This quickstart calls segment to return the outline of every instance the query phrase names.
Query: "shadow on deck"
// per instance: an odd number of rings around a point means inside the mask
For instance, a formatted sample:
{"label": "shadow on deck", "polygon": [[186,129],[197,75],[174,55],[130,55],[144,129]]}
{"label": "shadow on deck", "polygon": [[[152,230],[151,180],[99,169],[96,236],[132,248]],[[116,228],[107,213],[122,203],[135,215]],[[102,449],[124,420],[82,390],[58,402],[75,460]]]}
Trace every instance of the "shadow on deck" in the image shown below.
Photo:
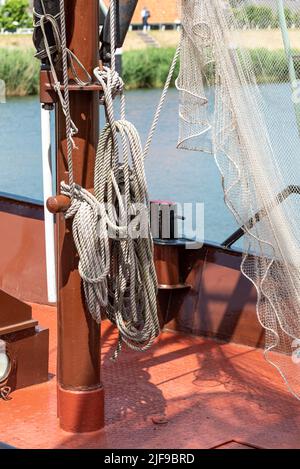
{"label": "shadow on deck", "polygon": [[220,343],[210,339],[188,336],[172,332],[164,332],[151,350],[144,354],[140,354],[125,350],[115,364],[110,359],[118,338],[115,330],[107,322],[103,324],[102,338],[103,342],[103,358],[102,377],[106,394],[106,428],[100,432],[82,435],[68,434],[59,429],[56,414],[56,385],[55,374],[56,352],[56,314],[55,308],[35,306],[33,315],[45,326],[50,328],[50,366],[51,378],[47,383],[15,392],[10,402],[0,402],[1,412],[0,430],[2,441],[19,448],[111,448],[118,449],[129,448],[211,448],[230,443],[230,447],[239,447],[239,442],[243,442],[243,446],[257,446],[267,448],[299,448],[300,415],[297,402],[288,392],[272,367],[265,362],[262,351],[244,346]]}

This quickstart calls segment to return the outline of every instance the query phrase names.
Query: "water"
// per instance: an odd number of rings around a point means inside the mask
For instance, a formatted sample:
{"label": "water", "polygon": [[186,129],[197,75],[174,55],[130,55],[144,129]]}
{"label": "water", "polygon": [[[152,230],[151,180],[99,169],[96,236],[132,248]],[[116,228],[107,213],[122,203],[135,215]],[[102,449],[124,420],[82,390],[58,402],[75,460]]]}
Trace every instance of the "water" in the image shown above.
{"label": "water", "polygon": [[[205,204],[205,238],[210,241],[223,242],[237,227],[233,217],[224,204],[220,175],[212,156],[201,153],[183,151],[176,150],[178,127],[178,96],[176,90],[171,90],[154,140],[152,149],[146,164],[146,168],[150,194],[151,199],[161,199],[174,200],[180,202],[200,202]],[[38,98],[28,98],[9,99],[7,103],[0,106],[0,192],[42,201],[42,176],[40,130],[40,114]],[[160,96],[160,90],[138,90],[127,93],[127,99],[128,119],[134,123],[140,132],[142,140],[145,141],[150,125],[154,110]],[[267,95],[270,105],[270,112],[283,116],[280,103],[285,101],[274,98],[274,85],[264,85],[263,92]],[[293,116],[289,116],[285,109],[283,125],[284,129],[284,140],[275,135],[280,146],[288,144],[292,131],[289,127],[289,123]],[[288,85],[276,86],[276,93],[287,94],[287,100],[289,91]]]}

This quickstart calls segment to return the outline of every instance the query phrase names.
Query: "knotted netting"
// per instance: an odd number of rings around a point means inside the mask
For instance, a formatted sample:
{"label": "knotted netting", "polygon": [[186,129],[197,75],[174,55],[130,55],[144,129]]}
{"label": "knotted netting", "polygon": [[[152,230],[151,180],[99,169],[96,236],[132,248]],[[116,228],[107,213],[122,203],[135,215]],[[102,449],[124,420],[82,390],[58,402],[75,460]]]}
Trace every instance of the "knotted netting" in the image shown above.
{"label": "knotted netting", "polygon": [[262,2],[249,1],[195,0],[181,0],[180,5],[183,30],[182,35],[181,64],[177,85],[180,92],[180,126],[178,147],[186,149],[212,153],[221,172],[226,204],[244,230],[244,254],[241,270],[257,289],[257,315],[265,331],[266,357],[282,375],[293,393],[300,399],[299,347],[300,341],[300,118],[300,95],[298,83],[300,63],[297,47],[300,51],[300,1],[284,2],[280,0],[268,0],[262,8]]}

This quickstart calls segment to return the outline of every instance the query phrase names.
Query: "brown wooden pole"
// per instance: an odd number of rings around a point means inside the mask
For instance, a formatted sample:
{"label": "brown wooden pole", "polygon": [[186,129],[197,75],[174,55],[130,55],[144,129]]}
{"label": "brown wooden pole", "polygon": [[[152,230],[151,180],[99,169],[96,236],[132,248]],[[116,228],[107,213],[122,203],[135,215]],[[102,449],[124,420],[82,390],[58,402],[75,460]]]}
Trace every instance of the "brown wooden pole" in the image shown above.
{"label": "brown wooden pole", "polygon": [[[58,415],[61,427],[66,431],[78,433],[96,431],[104,427],[104,393],[100,378],[100,334],[99,327],[89,314],[85,306],[81,280],[78,271],[78,257],[72,238],[72,221],[65,222],[63,214],[57,214],[58,236],[58,284],[59,288],[58,303]],[[71,115],[79,131],[75,138],[77,149],[73,154],[75,182],[89,189],[93,187],[94,164],[99,128],[99,91],[72,90],[70,92],[70,105]],[[99,64],[99,4],[98,0],[65,0],[66,9],[67,41],[69,49],[73,51],[88,71],[93,77],[93,69]],[[59,187],[62,180],[68,182],[65,120],[60,105],[57,103],[56,114],[57,146],[57,182]]]}

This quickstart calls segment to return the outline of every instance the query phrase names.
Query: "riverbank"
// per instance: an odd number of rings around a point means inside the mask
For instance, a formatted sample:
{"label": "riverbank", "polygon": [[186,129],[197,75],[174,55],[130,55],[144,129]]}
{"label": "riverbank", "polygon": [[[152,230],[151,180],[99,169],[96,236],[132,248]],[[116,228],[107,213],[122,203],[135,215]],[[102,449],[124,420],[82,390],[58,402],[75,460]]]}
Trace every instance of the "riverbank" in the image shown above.
{"label": "riverbank", "polygon": [[[175,48],[149,48],[145,50],[128,51],[123,54],[123,76],[127,89],[150,88],[158,88],[162,87],[166,79],[173,56],[175,52]],[[25,96],[38,94],[39,88],[39,64],[38,60],[34,59],[34,50],[30,48],[0,48],[0,78],[6,82],[7,96]],[[283,50],[270,50],[265,48],[263,49],[250,49],[250,52],[254,66],[258,83],[264,83],[285,82],[289,80],[288,67],[286,59]],[[177,76],[179,69],[179,63],[177,69],[174,76]],[[295,51],[296,56],[300,56],[300,51]],[[261,68],[261,63],[263,63],[263,74]],[[300,77],[300,67],[297,67],[299,70]],[[172,84],[174,86],[174,78]]]}

